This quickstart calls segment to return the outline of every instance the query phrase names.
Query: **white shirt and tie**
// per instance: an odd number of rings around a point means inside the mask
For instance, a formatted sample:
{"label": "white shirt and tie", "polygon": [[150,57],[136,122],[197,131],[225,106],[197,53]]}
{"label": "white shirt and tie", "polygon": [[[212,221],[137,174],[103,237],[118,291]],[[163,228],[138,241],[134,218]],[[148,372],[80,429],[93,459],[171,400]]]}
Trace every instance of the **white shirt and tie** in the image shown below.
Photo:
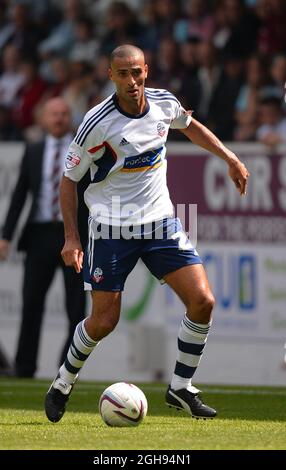
{"label": "white shirt and tie", "polygon": [[[73,138],[72,134],[70,133],[59,139],[49,135],[46,137],[45,142],[43,160],[41,184],[39,192],[38,208],[33,221],[41,223],[55,221],[62,221],[62,217],[60,211],[55,211],[55,205],[59,203],[59,183],[64,170],[64,164],[69,145]],[[58,168],[58,174],[55,174],[56,165]],[[57,158],[58,162],[55,161]]]}

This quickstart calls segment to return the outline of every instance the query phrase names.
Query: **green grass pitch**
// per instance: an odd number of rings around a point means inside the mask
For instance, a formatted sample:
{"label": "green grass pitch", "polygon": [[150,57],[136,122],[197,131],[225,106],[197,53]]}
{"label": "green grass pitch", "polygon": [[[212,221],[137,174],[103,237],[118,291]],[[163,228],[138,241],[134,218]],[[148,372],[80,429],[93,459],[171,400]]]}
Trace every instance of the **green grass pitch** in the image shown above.
{"label": "green grass pitch", "polygon": [[131,449],[144,450],[188,450],[267,449],[286,450],[286,388],[223,386],[202,386],[204,401],[218,409],[219,416],[213,420],[207,421],[194,419],[183,412],[168,408],[164,402],[165,384],[135,384],[141,387],[147,397],[149,408],[147,416],[138,428],[111,428],[105,425],[98,414],[98,400],[107,383],[78,382],[71,397],[67,411],[61,422],[54,424],[47,421],[43,408],[44,397],[49,385],[47,381],[1,378],[0,383],[0,450],[27,450],[69,449],[78,450],[127,450]]}

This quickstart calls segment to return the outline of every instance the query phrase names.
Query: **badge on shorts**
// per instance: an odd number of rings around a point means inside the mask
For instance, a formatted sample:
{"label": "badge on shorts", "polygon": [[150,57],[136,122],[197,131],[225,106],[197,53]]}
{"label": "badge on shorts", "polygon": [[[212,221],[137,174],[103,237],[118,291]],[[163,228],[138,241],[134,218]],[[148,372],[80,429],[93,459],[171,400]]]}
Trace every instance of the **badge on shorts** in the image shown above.
{"label": "badge on shorts", "polygon": [[103,276],[103,272],[101,268],[99,267],[97,267],[94,272],[92,278],[96,283],[98,283],[102,281],[104,277]]}

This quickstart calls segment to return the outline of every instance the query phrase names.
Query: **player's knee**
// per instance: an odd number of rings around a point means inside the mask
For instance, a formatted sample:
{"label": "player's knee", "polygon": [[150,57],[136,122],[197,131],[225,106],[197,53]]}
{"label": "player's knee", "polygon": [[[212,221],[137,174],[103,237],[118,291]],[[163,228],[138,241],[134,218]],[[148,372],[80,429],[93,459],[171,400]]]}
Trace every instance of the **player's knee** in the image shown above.
{"label": "player's knee", "polygon": [[210,291],[207,297],[207,303],[211,313],[211,311],[212,311],[215,305],[215,298],[214,296]]}
{"label": "player's knee", "polygon": [[118,318],[117,317],[109,316],[105,316],[98,319],[97,319],[93,326],[93,337],[97,340],[99,340],[103,338],[113,331],[116,326],[118,322]]}
{"label": "player's knee", "polygon": [[105,336],[110,333],[114,330],[118,322],[118,320],[119,319],[110,317],[111,318],[107,318],[102,321],[101,326],[100,324],[101,329]]}
{"label": "player's knee", "polygon": [[195,301],[191,303],[190,308],[188,308],[188,311],[193,313],[191,319],[200,323],[205,324],[209,322],[211,317],[211,314],[215,304],[215,298],[211,292],[201,292],[197,297]]}
{"label": "player's knee", "polygon": [[200,313],[201,323],[207,323],[210,321],[211,315],[215,302],[214,295],[213,297],[212,293],[208,293],[203,296],[200,303],[199,308],[200,306]]}

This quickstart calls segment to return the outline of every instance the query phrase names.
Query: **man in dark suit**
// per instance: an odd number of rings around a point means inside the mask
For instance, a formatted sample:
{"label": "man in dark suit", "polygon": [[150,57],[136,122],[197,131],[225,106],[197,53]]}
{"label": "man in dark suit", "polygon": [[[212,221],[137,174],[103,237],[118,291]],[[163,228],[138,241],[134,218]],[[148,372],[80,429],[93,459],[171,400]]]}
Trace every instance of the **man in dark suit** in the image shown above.
{"label": "man in dark suit", "polygon": [[[45,104],[42,116],[44,128],[46,132],[44,140],[38,143],[27,145],[22,161],[18,179],[7,214],[0,243],[0,259],[5,259],[9,252],[11,240],[28,194],[32,195],[32,202],[30,212],[19,241],[18,249],[26,252],[24,269],[22,315],[21,325],[15,361],[15,375],[21,377],[33,377],[37,367],[37,358],[44,307],[45,298],[58,266],[62,269],[64,277],[65,293],[65,304],[69,325],[67,338],[59,360],[59,365],[63,362],[73,336],[74,328],[85,316],[85,296],[81,275],[76,273],[73,268],[65,266],[61,258],[61,252],[64,242],[64,230],[59,203],[59,184],[63,172],[65,156],[72,137],[70,131],[71,117],[69,107],[62,98],[52,98]],[[84,182],[79,191],[79,203],[78,218],[81,229],[80,234],[82,243],[86,244],[88,214],[83,199]]]}

